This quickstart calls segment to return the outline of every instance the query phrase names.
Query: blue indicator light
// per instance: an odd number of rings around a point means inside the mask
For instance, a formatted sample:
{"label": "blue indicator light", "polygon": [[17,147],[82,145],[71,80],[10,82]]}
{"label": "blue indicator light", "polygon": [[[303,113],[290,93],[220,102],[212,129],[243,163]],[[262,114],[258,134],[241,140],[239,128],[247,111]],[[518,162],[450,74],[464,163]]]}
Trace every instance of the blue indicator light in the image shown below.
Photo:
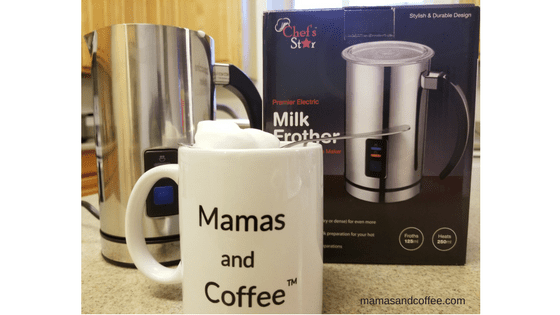
{"label": "blue indicator light", "polygon": [[174,191],[172,186],[163,186],[159,187],[155,187],[154,190],[154,204],[157,205],[163,205],[172,204],[174,200]]}
{"label": "blue indicator light", "polygon": [[375,172],[381,172],[382,170],[382,163],[379,161],[370,160],[369,163],[369,167],[370,171]]}

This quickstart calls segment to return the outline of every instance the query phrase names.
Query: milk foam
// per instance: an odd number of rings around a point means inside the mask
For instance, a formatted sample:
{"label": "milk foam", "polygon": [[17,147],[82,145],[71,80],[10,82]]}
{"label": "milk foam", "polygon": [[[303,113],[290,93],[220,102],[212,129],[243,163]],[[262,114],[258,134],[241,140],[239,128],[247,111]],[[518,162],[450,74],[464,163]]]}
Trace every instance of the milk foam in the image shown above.
{"label": "milk foam", "polygon": [[194,147],[209,149],[247,149],[280,148],[280,142],[277,137],[269,133],[256,129],[241,129],[235,122],[224,120],[218,120],[214,121],[202,121],[198,123]]}

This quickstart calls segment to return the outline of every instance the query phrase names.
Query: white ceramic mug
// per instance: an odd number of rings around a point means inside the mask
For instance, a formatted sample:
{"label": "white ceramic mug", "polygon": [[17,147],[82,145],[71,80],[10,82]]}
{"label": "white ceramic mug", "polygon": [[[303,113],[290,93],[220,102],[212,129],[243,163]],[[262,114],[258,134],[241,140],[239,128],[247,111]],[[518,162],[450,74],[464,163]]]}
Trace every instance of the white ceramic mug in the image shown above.
{"label": "white ceramic mug", "polygon": [[[322,146],[310,143],[305,146],[296,146],[292,148],[258,149],[205,149],[185,146],[179,147],[178,164],[164,165],[153,168],[142,175],[131,192],[126,214],[125,231],[128,248],[136,267],[149,278],[160,283],[182,283],[184,313],[322,313],[323,227],[323,171]],[[164,177],[172,178],[178,183],[181,261],[177,268],[164,267],[155,260],[147,250],[141,224],[148,193],[156,181]]]}

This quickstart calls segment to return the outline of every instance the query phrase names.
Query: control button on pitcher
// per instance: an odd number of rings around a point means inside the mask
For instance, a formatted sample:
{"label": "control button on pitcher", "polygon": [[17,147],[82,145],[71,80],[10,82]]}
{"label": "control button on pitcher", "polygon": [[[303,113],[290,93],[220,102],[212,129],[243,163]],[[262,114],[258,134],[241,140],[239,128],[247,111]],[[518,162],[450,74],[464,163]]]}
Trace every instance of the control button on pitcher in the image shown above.
{"label": "control button on pitcher", "polygon": [[386,140],[378,139],[366,139],[366,166],[365,175],[369,177],[380,178],[386,178]]}
{"label": "control button on pitcher", "polygon": [[[178,214],[178,186],[171,178],[163,178],[156,182],[149,194],[146,200],[146,209],[148,217],[160,217]],[[153,150],[146,150],[144,153],[144,170],[147,171],[159,165],[172,164],[176,164],[178,160],[177,153],[177,149],[155,149]]]}
{"label": "control button on pitcher", "polygon": [[153,201],[155,205],[165,205],[172,204],[174,200],[174,190],[173,186],[164,186],[160,187],[154,187],[154,194],[153,192],[154,197]]}

